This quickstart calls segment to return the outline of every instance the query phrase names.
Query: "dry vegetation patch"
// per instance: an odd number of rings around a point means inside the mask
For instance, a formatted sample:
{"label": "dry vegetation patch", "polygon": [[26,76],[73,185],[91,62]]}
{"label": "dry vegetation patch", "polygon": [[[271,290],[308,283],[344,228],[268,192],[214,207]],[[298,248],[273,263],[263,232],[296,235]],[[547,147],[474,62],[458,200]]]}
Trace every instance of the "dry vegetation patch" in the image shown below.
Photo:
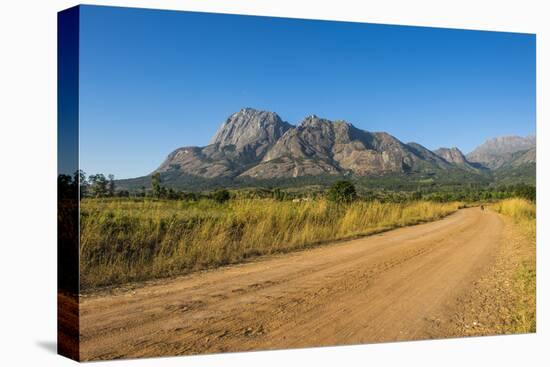
{"label": "dry vegetation patch", "polygon": [[494,207],[497,211],[509,217],[515,222],[518,233],[514,239],[520,249],[518,264],[512,279],[516,303],[514,308],[513,317],[512,332],[536,332],[536,208],[535,204],[524,199],[508,199],[499,203]]}
{"label": "dry vegetation patch", "polygon": [[267,199],[238,199],[221,204],[210,200],[188,201],[163,201],[120,199],[84,199],[81,204],[81,243],[80,254],[81,276],[81,290],[86,291],[94,288],[181,274],[196,270],[210,268],[244,261],[252,257],[306,248],[324,242],[361,236],[403,226],[439,219],[457,210],[459,203],[438,203],[419,201],[403,203],[357,202],[339,205],[323,200],[315,200],[297,203]]}

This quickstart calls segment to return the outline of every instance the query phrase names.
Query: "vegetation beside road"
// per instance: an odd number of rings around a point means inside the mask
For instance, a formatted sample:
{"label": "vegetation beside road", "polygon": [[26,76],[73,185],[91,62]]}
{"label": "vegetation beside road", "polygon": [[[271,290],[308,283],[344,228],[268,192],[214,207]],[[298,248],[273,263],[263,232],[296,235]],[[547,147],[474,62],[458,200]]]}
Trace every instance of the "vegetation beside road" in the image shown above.
{"label": "vegetation beside road", "polygon": [[[313,246],[320,243],[370,234],[389,229],[442,218],[460,207],[493,203],[495,210],[514,219],[532,239],[534,249],[535,217],[535,187],[523,184],[485,188],[465,187],[455,191],[391,191],[383,189],[372,191],[359,190],[351,181],[337,181],[329,187],[263,188],[216,189],[212,191],[194,192],[178,191],[165,186],[160,175],[153,175],[150,188],[131,193],[118,189],[113,176],[93,175],[87,178],[83,172],[78,172],[74,177],[61,175],[59,180],[60,196],[80,197],[80,250],[81,290],[85,291],[96,288],[175,275],[244,261],[252,257],[295,250]],[[525,288],[534,287],[534,263],[525,263],[517,277]],[[524,320],[521,328],[529,329],[530,315],[517,316]],[[526,310],[533,309],[527,304]]]}
{"label": "vegetation beside road", "polygon": [[524,199],[516,198],[500,201],[494,205],[494,209],[498,212],[513,219],[523,233],[528,242],[523,256],[512,280],[514,289],[517,295],[517,301],[513,323],[513,328],[512,332],[519,332],[523,333],[536,331],[536,207],[534,202]]}
{"label": "vegetation beside road", "polygon": [[501,201],[495,204],[495,211],[512,218],[529,236],[534,242],[536,234],[536,207],[533,202],[522,198],[514,198]]}
{"label": "vegetation beside road", "polygon": [[378,201],[355,201],[348,203],[338,203],[323,198],[299,202],[271,199],[236,199],[221,201],[210,199],[188,200],[174,200],[105,198],[101,199],[82,199],[81,204],[81,233],[80,254],[81,290],[85,291],[93,288],[174,275],[243,261],[252,257],[300,249],[324,242],[366,235],[389,229],[442,218],[458,209],[459,203],[437,203],[425,201],[414,201],[403,203],[382,203]]}

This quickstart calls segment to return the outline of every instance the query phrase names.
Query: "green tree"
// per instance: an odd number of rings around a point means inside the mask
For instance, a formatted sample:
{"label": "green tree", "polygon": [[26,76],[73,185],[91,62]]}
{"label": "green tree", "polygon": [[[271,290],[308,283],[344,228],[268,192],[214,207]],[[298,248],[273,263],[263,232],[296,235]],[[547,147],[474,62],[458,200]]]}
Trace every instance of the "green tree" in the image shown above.
{"label": "green tree", "polygon": [[218,189],[214,191],[211,196],[213,200],[219,203],[223,203],[229,200],[230,198],[230,194],[228,190],[224,189]]}
{"label": "green tree", "polygon": [[422,198],[422,193],[419,191],[414,191],[411,196],[411,200],[421,200]]}
{"label": "green tree", "polygon": [[97,174],[95,175],[90,175],[88,179],[90,186],[90,190],[92,195],[96,197],[102,197],[106,196],[108,192],[108,187],[107,189],[108,183],[106,177],[102,174]]}
{"label": "green tree", "polygon": [[517,184],[513,191],[515,195],[529,200],[535,202],[536,200],[536,188],[537,187],[528,185],[521,183],[522,184]]}
{"label": "green tree", "polygon": [[353,201],[357,198],[357,195],[355,187],[351,182],[347,181],[338,181],[331,186],[328,190],[327,194],[327,198],[331,201],[338,203],[349,203]]}
{"label": "green tree", "polygon": [[151,183],[152,195],[157,198],[159,198],[161,195],[162,191],[161,184],[161,180],[160,173],[156,172],[152,177]]}
{"label": "green tree", "polygon": [[108,177],[109,182],[108,183],[108,195],[112,197],[116,196],[115,195],[115,188],[116,190],[115,183],[115,177],[113,174],[109,174]]}
{"label": "green tree", "polygon": [[169,188],[167,192],[167,198],[170,199],[175,200],[173,199],[178,199],[179,195],[173,188]]}

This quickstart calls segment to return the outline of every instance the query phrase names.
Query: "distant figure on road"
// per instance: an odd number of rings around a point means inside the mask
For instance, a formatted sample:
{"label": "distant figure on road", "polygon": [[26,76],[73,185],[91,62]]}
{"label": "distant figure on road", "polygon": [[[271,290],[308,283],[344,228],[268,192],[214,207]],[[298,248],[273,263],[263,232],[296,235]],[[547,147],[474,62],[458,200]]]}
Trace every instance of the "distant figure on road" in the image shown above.
{"label": "distant figure on road", "polygon": [[484,210],[484,206],[482,204],[480,207],[482,211]]}

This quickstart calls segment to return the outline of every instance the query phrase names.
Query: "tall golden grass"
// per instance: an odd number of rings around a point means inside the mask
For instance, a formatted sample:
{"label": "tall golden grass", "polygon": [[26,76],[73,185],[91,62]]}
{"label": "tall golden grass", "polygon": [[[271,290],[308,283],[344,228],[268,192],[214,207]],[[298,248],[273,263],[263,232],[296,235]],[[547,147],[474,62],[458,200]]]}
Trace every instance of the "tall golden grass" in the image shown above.
{"label": "tall golden grass", "polygon": [[534,203],[524,199],[515,198],[504,200],[495,204],[494,207],[496,211],[513,219],[526,236],[529,242],[523,252],[524,255],[513,279],[513,286],[517,293],[517,303],[513,323],[514,332],[536,332],[536,253],[535,249],[536,243],[536,207]]}
{"label": "tall golden grass", "polygon": [[522,227],[523,230],[534,240],[536,232],[536,207],[534,203],[525,199],[517,198],[513,198],[500,201],[494,205],[496,211],[511,218]]}
{"label": "tall golden grass", "polygon": [[393,228],[441,218],[457,210],[459,203],[437,203],[422,201],[403,203],[357,202],[347,205],[338,205],[322,200],[298,203],[277,201],[269,199],[239,199],[220,204],[205,199],[197,202],[173,201],[86,199],[81,202],[81,243],[80,248],[81,290],[186,273],[186,272],[240,262],[251,257],[305,248],[323,242],[365,235]]}

